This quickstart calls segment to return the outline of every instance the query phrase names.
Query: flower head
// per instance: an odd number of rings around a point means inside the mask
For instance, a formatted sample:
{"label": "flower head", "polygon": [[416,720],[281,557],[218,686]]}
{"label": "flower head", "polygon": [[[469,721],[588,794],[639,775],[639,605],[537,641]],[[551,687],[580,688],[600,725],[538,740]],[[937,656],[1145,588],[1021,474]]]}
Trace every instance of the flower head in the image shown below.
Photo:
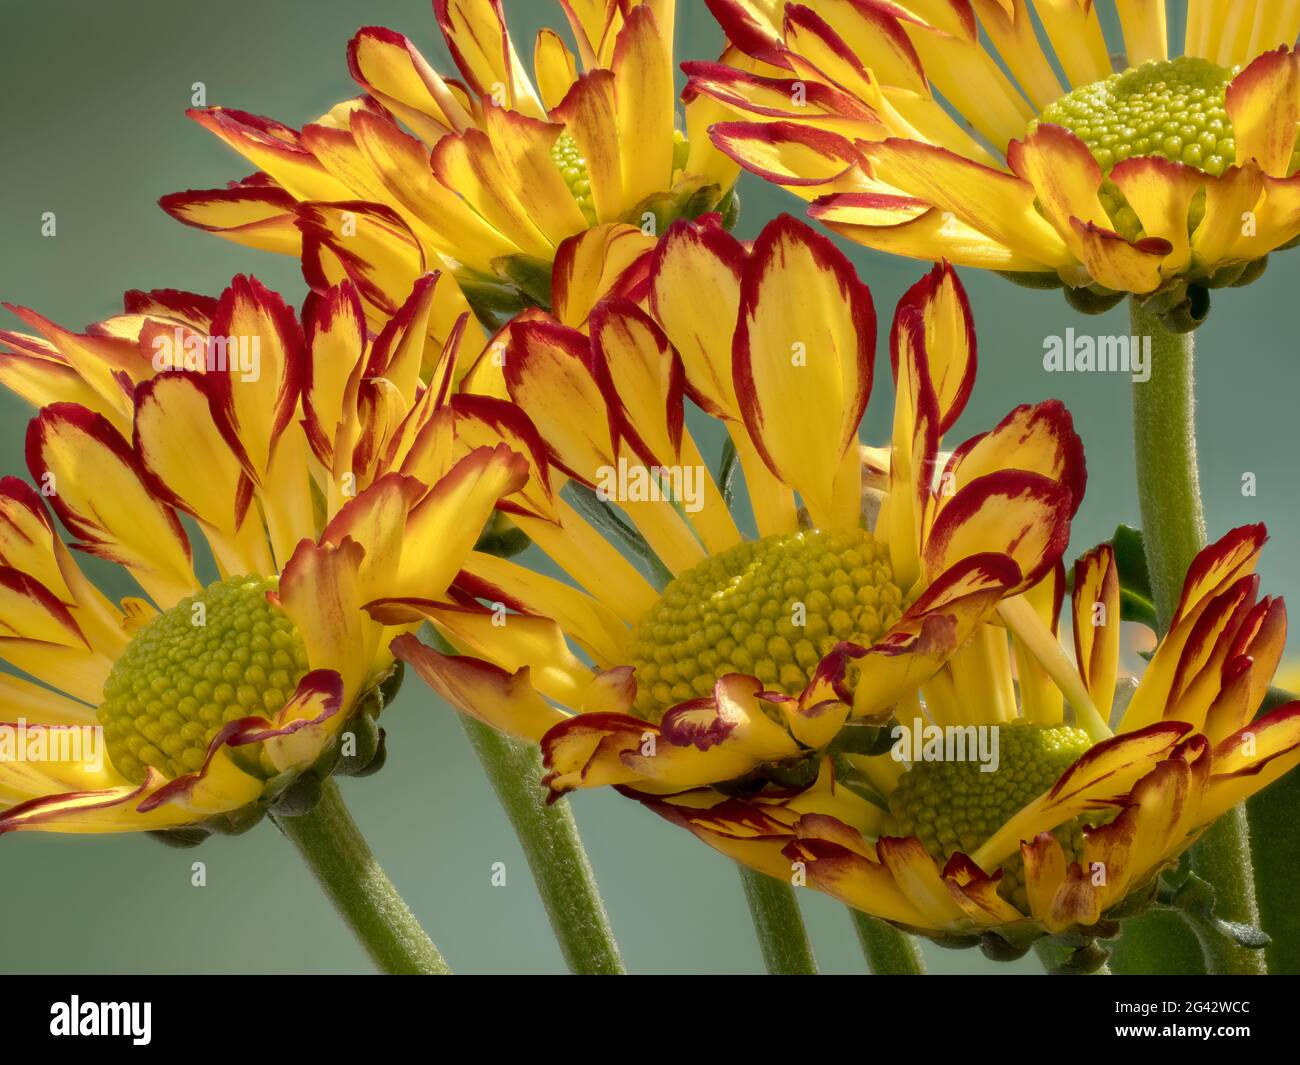
{"label": "flower head", "polygon": [[554,30],[543,30],[536,39],[531,80],[506,27],[501,0],[437,0],[434,7],[439,27],[463,80],[442,77],[405,36],[388,29],[365,27],[349,43],[347,65],[364,92],[299,130],[249,113],[215,106],[190,115],[253,163],[259,172],[227,188],[171,194],[161,204],[177,219],[243,244],[302,257],[305,278],[318,292],[346,277],[354,281],[376,331],[405,299],[415,278],[431,271],[443,278],[429,359],[435,359],[453,321],[471,305],[483,320],[499,322],[525,306],[548,306],[551,266],[571,239],[594,229],[609,241],[637,232],[662,232],[673,219],[713,210],[730,193],[738,168],[711,145],[705,131],[722,109],[706,98],[685,105],[685,132],[676,128],[673,47],[674,0],[604,1],[562,4],[579,51],[575,58]]}
{"label": "flower head", "polygon": [[[800,878],[854,907],[953,945],[980,942],[995,956],[1004,957],[1044,934],[1113,935],[1116,919],[1151,899],[1159,876],[1221,815],[1300,763],[1300,702],[1255,717],[1285,645],[1285,608],[1280,600],[1258,597],[1259,581],[1253,571],[1265,538],[1261,525],[1236,529],[1200,553],[1186,581],[1176,616],[1139,683],[1116,704],[1116,734],[1099,740],[1076,726],[1080,701],[1108,708],[1116,692],[1121,600],[1114,553],[1106,544],[1076,562],[1072,603],[1075,657],[1068,661],[1051,631],[1062,586],[1057,579],[1035,609],[1019,604],[1005,614],[1010,628],[1033,654],[1017,658],[1018,704],[1004,646],[999,649],[1001,668],[982,675],[961,671],[956,659],[920,689],[922,702],[899,702],[890,753],[844,753],[819,759],[816,780],[804,786],[760,789],[696,788],[663,795],[632,785],[623,789],[714,847],[774,876]],[[734,694],[720,684],[713,700],[719,705]],[[1063,709],[1063,692],[1075,710],[1074,726]],[[987,763],[984,732],[995,757]]]}
{"label": "flower head", "polygon": [[[405,636],[393,648],[458,709],[542,746],[553,793],[616,784],[641,798],[827,795],[828,809],[857,824],[870,804],[840,785],[808,791],[835,752],[870,743],[893,708],[936,677],[989,675],[1011,651],[994,617],[1000,606],[1050,586],[1086,483],[1082,452],[1067,412],[1055,401],[1017,408],[995,427],[943,455],[942,439],[966,405],[975,373],[975,338],[963,290],[951,268],[939,267],[906,294],[891,330],[896,410],[883,447],[862,447],[858,436],[871,389],[876,324],[869,292],[830,241],[784,215],[746,248],[711,218],[675,225],[655,249],[644,308],[626,299],[604,301],[591,313],[587,334],[540,317],[511,326],[499,396],[454,396],[457,435],[466,445],[507,441],[529,459],[529,483],[500,505],[572,580],[569,584],[514,562],[476,553],[465,563],[450,600],[401,603],[426,615],[459,654],[444,654]],[[722,424],[734,459],[716,482],[684,417],[684,397]],[[747,517],[728,504],[735,471],[743,473],[757,538],[741,536]],[[639,544],[640,569],[613,545]]]}
{"label": "flower head", "polygon": [[[0,480],[0,657],[27,675],[0,677],[8,713],[0,728],[39,738],[42,758],[0,757],[0,833],[25,829],[76,832],[242,829],[268,809],[300,811],[329,772],[377,769],[383,750],[375,719],[396,678],[388,643],[395,631],[371,616],[374,602],[412,594],[442,594],[500,496],[518,487],[522,460],[505,448],[478,448],[454,462],[445,390],[421,388],[418,373],[433,286],[425,278],[391,330],[370,341],[355,290],[348,283],[309,303],[306,334],[282,299],[251,278],[237,277],[218,300],[174,291],[127,294],[126,312],[77,334],[28,310],[13,308],[36,333],[0,332],[0,381],[41,408],[27,430],[27,461],[36,488],[12,476]],[[60,536],[47,505],[78,542],[72,546],[120,569],[141,591],[115,602],[92,583]],[[56,741],[89,731],[99,752]]]}
{"label": "flower head", "polygon": [[[1063,284],[1075,305],[1101,310],[1127,293],[1156,298],[1175,323],[1195,324],[1206,314],[1208,288],[1247,283],[1262,271],[1266,255],[1300,237],[1297,123],[1300,118],[1300,60],[1290,48],[1300,27],[1300,14],[1289,5],[1245,2],[1220,19],[1213,4],[1192,5],[1182,55],[1168,53],[1164,2],[1117,2],[1126,56],[1113,65],[1101,28],[1099,5],[1087,0],[982,0],[972,3],[751,4],[738,0],[709,0],[734,45],[722,63],[688,63],[691,90],[730,106],[735,120],[712,127],[716,144],[747,168],[813,202],[809,213],[848,238],[881,250],[1003,271],[1040,288]],[[1034,25],[1035,13],[1052,47],[1045,50]]]}

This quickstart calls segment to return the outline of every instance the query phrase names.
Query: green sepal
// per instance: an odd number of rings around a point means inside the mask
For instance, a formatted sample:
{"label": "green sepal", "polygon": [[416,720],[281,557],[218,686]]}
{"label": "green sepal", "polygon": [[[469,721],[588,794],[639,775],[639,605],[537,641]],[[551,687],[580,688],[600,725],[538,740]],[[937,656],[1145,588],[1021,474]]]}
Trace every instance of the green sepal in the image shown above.
{"label": "green sepal", "polygon": [[[887,753],[893,742],[889,731],[879,725],[856,721],[850,721],[843,726],[825,750],[831,754],[843,753],[847,754],[872,755]],[[885,742],[882,750],[882,736]]]}
{"label": "green sepal", "polygon": [[[357,777],[369,776],[379,771],[386,762],[385,732],[376,724],[380,713],[398,695],[404,675],[404,663],[397,662],[381,676],[375,678],[370,689],[358,699],[348,721],[333,742],[322,751],[315,762],[303,770],[284,772],[270,778],[257,800],[239,809],[211,816],[194,825],[147,832],[149,836],[170,847],[189,848],[197,846],[213,835],[238,835],[254,827],[269,813],[286,816],[300,816],[310,812],[320,800],[323,783],[333,774]],[[352,755],[344,756],[342,738],[349,734],[355,735],[357,747]]]}
{"label": "green sepal", "polygon": [[1185,298],[1160,316],[1162,324],[1172,333],[1181,334],[1189,333],[1200,327],[1208,317],[1210,310],[1210,290],[1200,283],[1188,283]]}
{"label": "green sepal", "polygon": [[733,185],[718,204],[716,209],[721,215],[723,229],[729,232],[734,230],[739,220],[741,202],[737,186]]}
{"label": "green sepal", "polygon": [[821,755],[814,753],[802,758],[766,764],[763,768],[764,773],[768,780],[781,787],[802,789],[810,786],[816,781],[821,767]]}
{"label": "green sepal", "polygon": [[1093,939],[1085,944],[1069,950],[1062,948],[1058,961],[1051,965],[1045,958],[1044,966],[1051,975],[1089,975],[1095,973],[1107,963],[1111,954],[1110,950]]}
{"label": "green sepal", "polygon": [[180,849],[188,849],[199,845],[204,842],[213,834],[211,830],[200,825],[149,831],[147,835],[168,847]]}
{"label": "green sepal", "polygon": [[519,291],[515,286],[497,278],[470,271],[457,272],[456,280],[478,321],[491,332],[495,332],[507,321],[523,310],[526,305]]}
{"label": "green sepal", "polygon": [[700,175],[686,175],[670,190],[653,193],[645,198],[623,216],[622,221],[645,230],[646,214],[653,216],[655,226],[650,236],[661,237],[673,222],[681,218],[694,219],[718,206],[722,198],[722,190],[716,183],[709,183]]}
{"label": "green sepal", "polygon": [[1075,310],[1088,315],[1097,315],[1105,313],[1117,305],[1125,297],[1125,293],[1113,291],[1098,285],[1092,285],[1076,288],[1067,285],[1062,288],[1067,303]]}
{"label": "green sepal", "polygon": [[1027,953],[1031,946],[1030,942],[1011,942],[995,931],[989,931],[981,935],[979,942],[980,950],[987,959],[997,962],[1007,962],[1019,960]]}
{"label": "green sepal", "polygon": [[552,265],[549,261],[520,253],[493,259],[492,264],[493,268],[501,278],[510,283],[521,297],[521,306],[533,306],[550,309],[552,295],[551,291]]}
{"label": "green sepal", "polygon": [[1232,283],[1232,287],[1244,287],[1253,283],[1261,277],[1267,269],[1269,257],[1266,255],[1248,262],[1237,280]]}
{"label": "green sepal", "polygon": [[[360,712],[356,713],[339,735],[340,755],[333,772],[350,777],[360,775],[366,771],[378,752],[380,731],[377,721],[378,713],[383,704],[377,690],[367,701],[375,706],[365,705]],[[348,737],[352,738],[354,749],[351,754],[343,753],[348,744]]]}
{"label": "green sepal", "polygon": [[502,558],[510,558],[526,549],[531,543],[530,538],[502,512],[496,511],[488,521],[474,546],[476,551]]}
{"label": "green sepal", "polygon": [[387,753],[386,740],[386,730],[380,726],[378,730],[377,740],[374,754],[366,765],[352,773],[353,777],[362,778],[374,775],[382,770],[386,764]]}
{"label": "green sepal", "polygon": [[869,778],[842,754],[833,756],[833,765],[836,786],[842,787],[887,813],[889,812],[888,802],[879,792]]}
{"label": "green sepal", "polygon": [[993,271],[999,276],[1020,287],[1035,290],[1051,290],[1064,287],[1064,283],[1056,272],[1052,271],[1039,272],[1035,271],[1000,271]]}
{"label": "green sepal", "polygon": [[323,780],[313,772],[309,771],[299,775],[286,787],[280,792],[270,809],[277,815],[292,817],[304,815],[311,812],[320,800],[322,794]]}
{"label": "green sepal", "polygon": [[1246,268],[1247,263],[1234,263],[1219,267],[1207,276],[1200,279],[1199,283],[1206,288],[1211,290],[1235,286]]}
{"label": "green sepal", "polygon": [[395,700],[401,689],[405,675],[405,664],[400,660],[395,660],[392,667],[378,682],[378,691],[382,700],[382,708],[386,708]]}

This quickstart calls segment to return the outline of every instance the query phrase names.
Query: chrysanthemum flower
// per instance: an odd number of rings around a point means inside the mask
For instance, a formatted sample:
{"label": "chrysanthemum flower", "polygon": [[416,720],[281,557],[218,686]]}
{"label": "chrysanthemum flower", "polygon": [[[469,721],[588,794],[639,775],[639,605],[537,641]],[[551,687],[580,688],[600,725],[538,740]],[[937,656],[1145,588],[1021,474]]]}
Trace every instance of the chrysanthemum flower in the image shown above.
{"label": "chrysanthemum flower", "polygon": [[730,192],[739,168],[711,145],[705,130],[724,113],[711,99],[692,100],[685,107],[685,133],[676,128],[673,50],[674,0],[592,0],[562,4],[580,54],[575,58],[554,30],[542,30],[535,44],[531,81],[506,27],[500,0],[436,0],[437,22],[464,81],[441,77],[405,36],[388,29],[362,28],[349,44],[349,70],[364,92],[299,130],[256,115],[216,106],[190,115],[253,163],[259,172],[227,188],[171,194],[161,203],[176,219],[253,247],[301,256],[307,281],[319,291],[345,277],[355,281],[375,330],[397,310],[417,277],[435,271],[443,278],[429,356],[435,358],[453,322],[469,306],[494,322],[532,304],[548,306],[551,265],[569,239],[594,228],[610,242],[664,230],[673,219],[715,209]]}
{"label": "chrysanthemum flower", "polygon": [[[712,220],[676,223],[657,247],[648,283],[648,311],[626,300],[605,301],[592,313],[589,336],[546,319],[516,324],[506,347],[502,397],[454,396],[457,436],[466,444],[505,441],[529,458],[529,483],[500,504],[573,581],[568,583],[507,560],[475,553],[460,572],[451,601],[399,604],[424,613],[460,654],[445,655],[406,636],[393,649],[459,710],[542,746],[553,793],[611,784],[666,797],[697,788],[812,796],[822,812],[856,825],[869,815],[866,799],[834,782],[809,790],[829,752],[873,742],[880,716],[947,665],[952,677],[998,676],[1012,650],[992,620],[999,606],[1037,593],[1058,563],[1086,482],[1081,448],[1067,412],[1055,401],[1016,408],[998,425],[941,458],[941,439],[965,406],[975,375],[975,339],[964,294],[953,270],[938,267],[899,304],[892,333],[897,408],[888,446],[863,449],[857,441],[872,381],[875,323],[869,292],[829,240],[783,215],[747,249]],[[743,538],[728,503],[730,476],[715,484],[683,419],[684,396],[724,425],[742,468],[759,538]],[[648,546],[661,582],[652,583],[574,508],[585,499],[610,499],[620,510],[599,523],[612,540],[624,532]]]}
{"label": "chrysanthemum flower", "polygon": [[[1262,525],[1236,529],[1200,553],[1188,577],[1173,625],[1119,716],[1115,736],[1098,741],[1078,727],[1076,696],[1107,708],[1115,692],[1119,641],[1119,588],[1113,551],[1106,544],[1076,562],[1072,606],[1076,660],[1052,671],[1061,688],[1027,686],[1022,672],[1018,706],[1010,670],[922,685],[926,726],[978,726],[998,733],[996,770],[985,773],[973,758],[977,729],[967,730],[965,762],[915,757],[929,737],[909,739],[898,749],[909,765],[889,754],[823,757],[817,781],[809,788],[697,788],[663,796],[624,787],[656,811],[736,859],[776,876],[796,877],[858,909],[952,945],[981,942],[999,957],[1048,932],[1086,937],[1115,934],[1114,919],[1150,900],[1158,876],[1217,818],[1300,763],[1300,702],[1253,719],[1284,647],[1286,614],[1281,600],[1259,597],[1254,567],[1265,538]],[[737,678],[726,678],[710,701],[720,716],[753,715],[753,694]],[[1065,654],[1043,625],[1034,648],[1049,663]],[[898,723],[911,730],[921,703],[906,699],[894,709]],[[842,794],[854,779],[864,800],[852,809]],[[1062,711],[1062,689],[1076,708],[1075,724]],[[1034,629],[1023,615],[1012,626],[1023,635]]]}
{"label": "chrysanthemum flower", "polygon": [[[329,772],[376,769],[382,749],[375,720],[394,673],[390,629],[367,613],[374,601],[443,589],[451,581],[500,495],[519,487],[522,460],[504,448],[478,448],[454,463],[445,390],[420,388],[418,373],[434,285],[425,278],[389,330],[369,343],[357,293],[347,284],[308,305],[305,336],[293,311],[256,281],[238,276],[218,300],[174,291],[128,294],[126,313],[76,334],[22,308],[13,308],[37,334],[1,333],[0,381],[42,408],[28,426],[27,460],[36,489],[13,476],[0,481],[0,656],[23,674],[0,677],[6,731],[41,733],[47,758],[0,758],[0,832],[29,829],[69,832],[243,829],[268,809],[301,814]],[[122,567],[144,593],[114,603],[82,572],[46,509],[48,504],[85,553]],[[105,755],[59,741],[61,733],[99,728]]]}
{"label": "chrysanthemum flower", "polygon": [[1101,309],[1127,293],[1156,294],[1171,308],[1188,299],[1192,322],[1204,313],[1206,288],[1245,283],[1260,273],[1267,255],[1300,235],[1297,121],[1300,117],[1300,59],[1291,51],[1300,23],[1296,5],[1238,0],[1192,4],[1182,55],[1169,55],[1164,0],[1116,0],[1125,54],[1114,62],[1102,33],[1099,7],[1090,0],[1009,0],[799,3],[708,0],[729,37],[746,55],[730,64],[689,63],[691,89],[725,103],[740,120],[713,126],[714,142],[747,168],[811,201],[810,214],[854,241],[889,252],[1005,271],[1036,285],[1062,284],[1080,306]]}

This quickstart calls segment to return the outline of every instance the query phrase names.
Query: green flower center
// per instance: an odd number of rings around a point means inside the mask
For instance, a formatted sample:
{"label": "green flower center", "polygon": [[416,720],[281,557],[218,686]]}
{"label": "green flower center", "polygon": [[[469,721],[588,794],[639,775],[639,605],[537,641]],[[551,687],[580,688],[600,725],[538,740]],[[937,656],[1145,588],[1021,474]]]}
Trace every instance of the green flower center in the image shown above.
{"label": "green flower center", "polygon": [[591,227],[597,224],[597,217],[591,193],[591,188],[586,160],[582,155],[574,138],[567,132],[561,134],[554,143],[551,149],[551,156],[588,223]]}
{"label": "green flower center", "polygon": [[[566,132],[560,134],[551,149],[552,160],[559,169],[565,182],[590,226],[597,226],[598,218],[592,197],[587,163],[572,135]],[[673,167],[675,171],[684,168],[689,152],[689,143],[680,130],[674,130],[674,146]]]}
{"label": "green flower center", "polygon": [[[265,597],[276,585],[276,580],[247,576],[216,582],[147,623],[138,631],[109,674],[97,713],[113,767],[136,784],[144,780],[149,765],[172,779],[202,767],[209,744],[223,725],[247,716],[271,717],[281,710],[309,668],[303,642],[291,620]],[[275,770],[260,764],[260,744],[230,750],[241,766],[264,774]]]}
{"label": "green flower center", "polygon": [[[1066,769],[1092,745],[1083,729],[1020,723],[987,727],[997,729],[998,743],[996,769],[985,773],[969,749],[965,760],[923,760],[911,764],[889,799],[891,818],[889,833],[917,837],[941,865],[956,852],[972,853],[1023,807],[1051,787]],[[1000,894],[1026,909],[1022,860],[1018,854],[1004,861]],[[1079,817],[1054,832],[1069,856],[1076,861],[1082,853],[1082,825],[1098,820]]]}
{"label": "green flower center", "polygon": [[794,696],[809,682],[819,662],[838,642],[846,639],[865,646],[874,642],[900,617],[904,595],[894,582],[886,545],[863,529],[837,532],[805,531],[744,542],[703,562],[672,580],[633,633],[632,656],[638,684],[636,712],[652,722],[677,703],[710,694],[716,679],[733,672],[755,676],[768,687]]}
{"label": "green flower center", "polygon": [[1235,160],[1236,148],[1232,127],[1225,109],[1225,91],[1235,73],[1202,58],[1184,56],[1169,61],[1152,62],[1071,91],[1045,109],[1037,121],[1061,125],[1082,139],[1104,171],[1133,156],[1161,156],[1219,176]]}

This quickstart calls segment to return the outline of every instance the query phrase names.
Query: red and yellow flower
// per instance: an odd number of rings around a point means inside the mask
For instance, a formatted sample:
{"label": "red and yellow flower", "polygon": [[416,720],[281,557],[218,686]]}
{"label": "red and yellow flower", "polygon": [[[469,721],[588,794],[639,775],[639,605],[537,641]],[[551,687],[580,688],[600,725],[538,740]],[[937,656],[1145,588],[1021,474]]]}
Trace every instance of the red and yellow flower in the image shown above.
{"label": "red and yellow flower", "polygon": [[[900,254],[1004,271],[1038,285],[1064,284],[1083,306],[1100,306],[1124,293],[1159,294],[1173,307],[1190,294],[1192,319],[1203,313],[1204,288],[1245,283],[1261,272],[1266,255],[1300,237],[1300,186],[1297,123],[1300,118],[1300,58],[1291,49],[1300,28],[1300,7],[1263,0],[1208,0],[1191,6],[1182,55],[1169,53],[1164,0],[1116,0],[1126,56],[1115,67],[1101,29],[1101,5],[1084,0],[915,0],[902,4],[844,0],[708,0],[734,46],[724,63],[687,63],[691,89],[731,108],[734,120],[713,126],[714,143],[750,170],[812,202],[809,213],[854,242]],[[1035,15],[1052,47],[1041,45]]]}
{"label": "red and yellow flower", "polygon": [[[871,803],[821,771],[840,749],[853,749],[922,684],[954,694],[970,678],[999,676],[1013,652],[1034,678],[1031,649],[999,626],[1000,606],[1048,597],[1086,477],[1080,444],[1065,408],[1054,401],[1016,408],[997,426],[944,455],[941,441],[966,404],[975,376],[976,342],[964,293],[952,269],[940,266],[905,295],[892,324],[895,414],[888,444],[864,449],[858,435],[871,390],[876,323],[869,292],[829,240],[783,215],[746,248],[711,218],[675,224],[655,249],[643,306],[622,298],[597,305],[585,334],[541,315],[510,328],[499,395],[458,394],[451,401],[460,446],[508,443],[529,460],[529,482],[500,505],[571,580],[560,580],[514,561],[476,553],[467,560],[448,600],[393,603],[392,621],[422,613],[458,653],[445,654],[404,635],[393,649],[457,709],[542,747],[553,793],[614,784],[649,802],[710,802],[728,793],[810,798],[818,812],[853,825],[870,822]],[[728,500],[732,476],[711,476],[684,416],[685,397],[722,425],[742,471],[758,539],[745,539]],[[640,569],[611,543],[631,535],[649,566]],[[677,486],[674,499],[633,475],[654,470]],[[1085,725],[1100,736],[1106,726],[1094,710]],[[697,488],[684,488],[688,468],[700,474]]]}
{"label": "red and yellow flower", "polygon": [[705,129],[723,113],[711,99],[690,100],[684,108],[685,134],[676,128],[673,50],[674,0],[574,0],[562,4],[579,51],[575,58],[554,30],[542,30],[535,44],[531,80],[506,27],[501,0],[436,0],[437,22],[463,80],[440,76],[404,35],[372,26],[360,30],[348,46],[349,70],[364,92],[299,130],[246,112],[215,107],[190,114],[258,168],[256,174],[227,188],[171,194],[162,207],[183,222],[256,248],[301,256],[306,279],[319,292],[347,277],[355,283],[376,332],[405,300],[415,279],[428,272],[440,275],[439,312],[431,323],[430,363],[435,360],[453,323],[471,304],[485,320],[499,321],[525,306],[548,305],[551,265],[571,238],[594,229],[611,241],[663,230],[671,220],[715,209],[730,192],[739,168],[711,145]]}
{"label": "red and yellow flower", "polygon": [[[357,291],[348,282],[308,302],[305,333],[293,311],[255,280],[238,276],[218,300],[175,291],[128,294],[126,312],[77,334],[21,307],[13,309],[35,333],[1,332],[0,381],[40,407],[27,435],[27,461],[36,488],[12,476],[0,482],[0,657],[24,674],[0,677],[7,713],[2,728],[38,735],[47,758],[0,758],[0,833],[27,829],[70,832],[243,828],[268,808],[299,813],[328,772],[376,769],[381,737],[374,722],[395,677],[389,641],[398,630],[372,618],[372,603],[411,594],[441,594],[457,572],[498,498],[522,485],[522,460],[506,448],[477,448],[455,460],[446,387],[423,388],[418,376],[436,285],[426,277],[384,334],[368,338]],[[76,549],[117,566],[143,592],[114,602],[83,573],[46,507],[77,540]],[[59,741],[90,730],[108,754]]]}
{"label": "red and yellow flower", "polygon": [[[1077,712],[1078,700],[1108,707],[1115,691],[1119,643],[1119,588],[1113,551],[1106,544],[1076,562],[1072,605],[1075,658],[1070,662],[1041,619],[1037,631],[1022,602],[1003,609],[1009,623],[1051,666],[1053,685],[1022,684],[1017,707],[1009,669],[964,686],[922,684],[925,712],[934,724],[995,728],[1001,739],[1002,764],[985,776],[977,764],[915,761],[908,767],[888,754],[825,757],[811,787],[741,792],[702,787],[662,795],[627,786],[624,790],[724,853],[772,875],[802,880],[865,912],[949,943],[996,941],[1021,948],[1042,933],[1113,934],[1112,916],[1154,891],[1156,878],[1217,818],[1300,763],[1300,702],[1255,717],[1285,643],[1285,608],[1280,600],[1259,597],[1254,568],[1265,538],[1262,525],[1236,529],[1202,552],[1189,573],[1174,621],[1119,717],[1114,736],[1095,742],[1062,712],[1062,692]],[[729,713],[748,689],[728,677],[712,697],[720,713]],[[871,799],[850,816],[841,796],[853,783]],[[918,702],[899,703],[897,718],[920,713]]]}

